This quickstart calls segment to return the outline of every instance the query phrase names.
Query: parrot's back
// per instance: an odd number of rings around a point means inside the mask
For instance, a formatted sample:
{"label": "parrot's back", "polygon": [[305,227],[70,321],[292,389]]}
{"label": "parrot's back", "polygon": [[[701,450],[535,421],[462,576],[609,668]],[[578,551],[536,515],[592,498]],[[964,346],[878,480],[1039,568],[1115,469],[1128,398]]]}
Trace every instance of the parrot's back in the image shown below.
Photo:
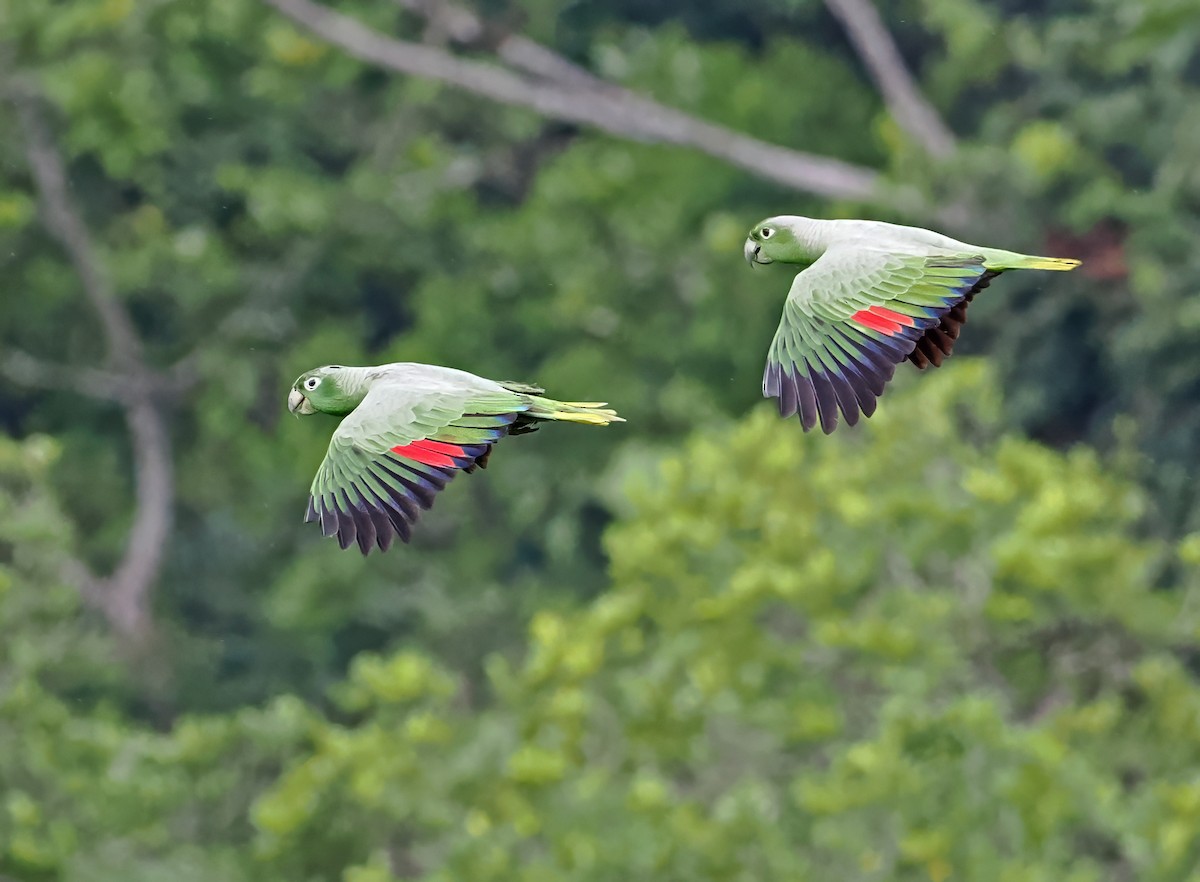
{"label": "parrot's back", "polygon": [[427,364],[407,362],[399,362],[384,365],[371,369],[370,380],[385,380],[389,382],[396,382],[411,388],[433,393],[440,392],[482,392],[493,393],[506,391],[504,386],[493,381],[459,369]]}
{"label": "parrot's back", "polygon": [[890,251],[895,253],[931,256],[950,254],[981,253],[983,249],[927,229],[879,221],[859,220],[833,220],[826,223],[834,225],[831,244],[835,242],[855,242],[867,247]]}

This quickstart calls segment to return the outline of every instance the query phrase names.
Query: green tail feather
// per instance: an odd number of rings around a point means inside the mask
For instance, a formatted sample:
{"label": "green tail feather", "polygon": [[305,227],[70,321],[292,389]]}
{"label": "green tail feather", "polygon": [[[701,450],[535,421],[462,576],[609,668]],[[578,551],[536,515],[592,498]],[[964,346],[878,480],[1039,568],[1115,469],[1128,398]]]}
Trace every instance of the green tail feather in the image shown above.
{"label": "green tail feather", "polygon": [[544,388],[531,384],[514,381],[502,380],[504,381],[497,381],[499,385],[512,392],[534,396],[539,395],[545,391]]}
{"label": "green tail feather", "polygon": [[1024,255],[1012,252],[997,252],[988,256],[984,263],[985,268],[996,270],[1029,269],[1057,271],[1071,271],[1080,265],[1081,261],[1074,259]]}
{"label": "green tail feather", "polygon": [[614,422],[624,422],[623,418],[619,417],[614,410],[603,407],[607,402],[563,402],[541,397],[531,397],[531,409],[525,415],[538,419],[573,422],[591,425],[607,425]]}

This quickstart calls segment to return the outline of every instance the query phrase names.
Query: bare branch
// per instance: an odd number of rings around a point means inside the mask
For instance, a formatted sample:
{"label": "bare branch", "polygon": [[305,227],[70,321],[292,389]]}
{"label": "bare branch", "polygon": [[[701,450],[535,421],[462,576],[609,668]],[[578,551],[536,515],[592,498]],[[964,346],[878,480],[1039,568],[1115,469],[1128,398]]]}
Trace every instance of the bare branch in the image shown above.
{"label": "bare branch", "polygon": [[104,583],[102,607],[106,615],[119,633],[142,640],[148,637],[151,629],[150,593],[157,579],[172,529],[174,501],[174,486],[172,454],[166,423],[157,405],[148,397],[126,406],[126,421],[130,434],[135,474],[135,513],[123,557],[114,572]]}
{"label": "bare branch", "polygon": [[[606,89],[619,89],[615,85],[601,79],[585,69],[535,41],[517,34],[504,34],[494,44],[495,55],[508,65],[529,75],[571,88]],[[468,47],[481,45],[487,41],[487,27],[470,9],[442,0],[396,0],[400,6],[421,15],[427,19],[436,32],[447,35],[452,42]]]}
{"label": "bare branch", "polygon": [[614,84],[599,78],[555,52],[534,41],[519,35],[507,35],[496,47],[497,56],[511,66],[528,74],[573,88],[612,89],[625,92]]}
{"label": "bare branch", "polygon": [[21,350],[11,350],[0,357],[0,375],[21,386],[37,389],[70,391],[88,398],[127,404],[149,397],[165,397],[179,394],[191,386],[195,379],[191,374],[180,372],[165,376],[149,373],[131,374],[79,365],[60,364],[42,359]]}
{"label": "bare branch", "polygon": [[88,301],[99,319],[108,353],[109,370],[63,368],[18,353],[3,360],[4,373],[36,385],[75,389],[91,396],[121,401],[131,441],[135,475],[136,512],[122,558],[111,577],[101,578],[81,572],[76,575],[85,599],[99,608],[115,631],[141,646],[153,633],[149,596],[160,568],[172,522],[174,492],[171,449],[166,423],[153,394],[166,383],[142,362],[142,346],[128,314],[118,299],[80,214],[70,200],[65,166],[42,114],[38,97],[27,84],[6,90],[17,111],[25,137],[27,158],[38,193],[40,208],[47,230],[58,240],[75,268]]}
{"label": "bare branch", "polygon": [[93,368],[72,366],[48,362],[23,351],[17,350],[7,352],[0,361],[0,373],[14,383],[30,388],[68,390],[103,400],[118,401],[122,399],[124,387],[123,377],[118,374]]}
{"label": "bare branch", "polygon": [[887,28],[870,0],[825,0],[828,9],[841,22],[852,44],[883,97],[891,114],[898,124],[931,155],[938,158],[946,158],[956,151],[956,139],[932,105],[925,99],[904,62]]}
{"label": "bare branch", "polygon": [[629,92],[614,86],[586,91],[544,81],[531,81],[501,66],[459,58],[439,48],[389,38],[346,16],[308,0],[264,0],[268,4],[322,38],[361,60],[406,74],[442,81],[504,104],[527,108],[548,117],[591,126],[622,137],[690,147],[733,164],[768,180],[825,197],[865,200],[874,194],[880,177],[874,170],[770,144],[643,98],[631,100]]}
{"label": "bare branch", "polygon": [[80,279],[85,294],[102,325],[110,356],[115,361],[138,358],[141,350],[140,342],[126,313],[114,295],[113,286],[95,252],[90,236],[80,216],[71,206],[65,170],[46,125],[37,108],[37,98],[26,88],[10,88],[9,94],[26,137],[26,156],[39,191],[42,215],[47,228],[59,241],[68,255]]}

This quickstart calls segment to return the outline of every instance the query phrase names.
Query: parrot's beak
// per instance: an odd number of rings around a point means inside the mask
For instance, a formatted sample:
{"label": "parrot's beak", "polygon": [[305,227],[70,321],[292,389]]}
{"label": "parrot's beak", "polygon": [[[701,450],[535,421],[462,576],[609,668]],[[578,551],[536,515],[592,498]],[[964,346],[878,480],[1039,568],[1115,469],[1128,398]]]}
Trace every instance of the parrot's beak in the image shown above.
{"label": "parrot's beak", "polygon": [[298,415],[309,415],[314,413],[314,409],[306,397],[299,390],[293,389],[289,392],[288,401],[288,408],[291,413]]}
{"label": "parrot's beak", "polygon": [[761,245],[751,238],[747,238],[744,247],[744,254],[745,258],[752,266],[756,264],[766,264],[771,262],[771,258],[760,257],[760,253]]}

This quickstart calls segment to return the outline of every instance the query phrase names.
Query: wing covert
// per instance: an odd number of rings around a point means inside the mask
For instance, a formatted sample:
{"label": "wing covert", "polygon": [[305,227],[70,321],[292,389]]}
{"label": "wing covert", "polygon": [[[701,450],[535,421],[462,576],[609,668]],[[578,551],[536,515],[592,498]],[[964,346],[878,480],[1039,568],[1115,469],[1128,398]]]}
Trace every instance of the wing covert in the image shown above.
{"label": "wing covert", "polygon": [[984,268],[982,255],[926,257],[871,250],[858,246],[831,247],[825,254],[795,277],[784,308],[782,319],[770,348],[763,380],[763,396],[777,398],[782,417],[798,414],[805,432],[819,424],[827,435],[837,427],[839,411],[849,425],[855,425],[861,415],[871,416],[897,365],[908,358],[922,368],[949,355],[965,317],[966,303],[998,273]]}
{"label": "wing covert", "polygon": [[430,396],[396,384],[376,384],[354,411],[344,418],[331,438],[329,449],[312,483],[305,521],[319,521],[324,536],[336,536],[343,550],[356,542],[364,555],[374,546],[386,551],[397,536],[406,543],[420,511],[431,507],[436,496],[458,472],[485,466],[493,444],[507,433],[515,418],[528,407],[518,395],[507,393],[481,397]]}

